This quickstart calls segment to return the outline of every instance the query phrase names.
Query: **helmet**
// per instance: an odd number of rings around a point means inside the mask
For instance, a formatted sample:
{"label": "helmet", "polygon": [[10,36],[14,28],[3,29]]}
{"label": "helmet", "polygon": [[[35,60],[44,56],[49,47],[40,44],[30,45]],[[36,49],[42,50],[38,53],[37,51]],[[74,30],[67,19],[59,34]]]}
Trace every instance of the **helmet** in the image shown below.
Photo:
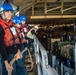
{"label": "helmet", "polygon": [[22,25],[22,20],[18,17],[17,21],[16,22],[17,24]]}
{"label": "helmet", "polygon": [[0,11],[13,11],[13,9],[11,5],[7,3],[5,3],[1,6]]}
{"label": "helmet", "polygon": [[21,26],[22,22],[23,21],[19,18],[21,17],[14,17],[12,20],[12,22],[16,24],[20,24]]}
{"label": "helmet", "polygon": [[22,13],[20,16],[20,18],[24,21],[26,21],[26,15],[25,17]]}
{"label": "helmet", "polygon": [[18,17],[13,17],[12,20],[13,23],[16,23],[16,18]]}

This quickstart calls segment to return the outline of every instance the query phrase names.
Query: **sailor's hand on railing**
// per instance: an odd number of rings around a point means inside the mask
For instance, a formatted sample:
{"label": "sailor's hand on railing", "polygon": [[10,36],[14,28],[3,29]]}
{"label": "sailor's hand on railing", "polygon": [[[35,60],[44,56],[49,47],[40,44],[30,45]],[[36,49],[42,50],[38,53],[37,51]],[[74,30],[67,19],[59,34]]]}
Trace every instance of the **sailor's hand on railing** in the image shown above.
{"label": "sailor's hand on railing", "polygon": [[16,56],[14,56],[16,60],[20,59],[21,55],[20,57],[20,50],[18,48],[18,52],[14,55]]}
{"label": "sailor's hand on railing", "polygon": [[12,70],[13,70],[13,69],[12,65],[9,64],[7,60],[5,61],[4,61],[6,68],[7,71]]}

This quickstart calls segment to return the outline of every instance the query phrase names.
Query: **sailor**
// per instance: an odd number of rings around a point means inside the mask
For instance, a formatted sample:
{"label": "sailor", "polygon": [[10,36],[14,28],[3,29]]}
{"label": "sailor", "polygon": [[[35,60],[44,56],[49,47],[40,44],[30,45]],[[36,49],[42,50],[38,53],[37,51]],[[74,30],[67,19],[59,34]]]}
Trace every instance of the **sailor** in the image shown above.
{"label": "sailor", "polygon": [[[22,31],[21,33],[21,28],[20,28],[22,24],[22,19],[21,21],[20,17],[17,16],[12,19],[12,20],[14,24],[15,30],[15,36],[19,35],[18,36],[20,41],[20,43],[18,43],[18,40],[16,36],[16,43],[20,45],[23,45],[21,44],[27,41],[24,39],[24,35]],[[16,68],[16,71],[18,75],[28,75],[28,73],[26,69],[22,60],[22,58],[20,58],[20,60],[19,58],[17,62],[16,60],[16,66],[17,64]],[[21,52],[23,51],[21,50],[20,48]],[[25,51],[27,50],[26,48]],[[13,28],[13,30],[14,30],[14,29]],[[23,55],[22,54],[22,56],[23,56]]]}
{"label": "sailor", "polygon": [[12,25],[13,25],[11,20],[12,18],[13,12],[12,14],[13,10],[13,9],[11,5],[7,3],[5,3],[1,6],[0,10],[1,12],[0,25],[0,52],[2,59],[2,75],[8,75],[8,71],[11,70],[13,70],[12,75],[16,75],[15,70],[16,72],[16,66],[14,62],[13,66],[9,64],[13,57],[14,58],[15,57],[16,62],[20,57],[20,49],[19,51],[15,43],[14,42],[14,38],[11,32],[11,29]]}

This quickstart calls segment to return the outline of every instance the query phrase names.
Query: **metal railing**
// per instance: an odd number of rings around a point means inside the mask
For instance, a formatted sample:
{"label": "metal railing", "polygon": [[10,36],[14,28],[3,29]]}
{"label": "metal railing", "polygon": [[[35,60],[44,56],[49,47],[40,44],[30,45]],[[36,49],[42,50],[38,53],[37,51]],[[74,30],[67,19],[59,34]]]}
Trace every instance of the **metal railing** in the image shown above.
{"label": "metal railing", "polygon": [[34,36],[34,47],[36,59],[37,67],[38,75],[58,75],[54,68],[50,67],[48,64],[48,58],[46,50],[44,48],[35,35]]}

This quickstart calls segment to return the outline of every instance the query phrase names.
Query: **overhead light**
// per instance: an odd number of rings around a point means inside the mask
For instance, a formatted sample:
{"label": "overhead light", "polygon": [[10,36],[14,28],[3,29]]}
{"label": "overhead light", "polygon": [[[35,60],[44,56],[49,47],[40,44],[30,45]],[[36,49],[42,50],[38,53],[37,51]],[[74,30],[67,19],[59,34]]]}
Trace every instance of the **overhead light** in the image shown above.
{"label": "overhead light", "polygon": [[32,16],[29,18],[34,19],[44,19],[46,17],[44,16]]}
{"label": "overhead light", "polygon": [[76,18],[76,15],[45,15],[43,16],[31,16],[30,19],[48,19],[57,18],[55,19],[60,18]]}

